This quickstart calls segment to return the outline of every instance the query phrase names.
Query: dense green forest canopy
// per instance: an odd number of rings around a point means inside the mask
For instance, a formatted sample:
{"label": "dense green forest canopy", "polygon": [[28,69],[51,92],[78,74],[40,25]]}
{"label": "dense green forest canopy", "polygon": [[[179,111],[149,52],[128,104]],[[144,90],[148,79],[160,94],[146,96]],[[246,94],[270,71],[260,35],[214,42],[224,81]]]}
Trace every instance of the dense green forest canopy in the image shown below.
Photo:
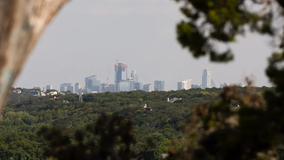
{"label": "dense green forest canopy", "polygon": [[[114,93],[109,92],[97,94],[89,94],[83,95],[83,102],[79,102],[79,96],[75,94],[59,95],[55,100],[53,96],[35,97],[25,93],[19,94],[15,93],[11,93],[10,99],[7,103],[0,124],[0,159],[6,159],[13,158],[14,160],[29,159],[43,159],[43,153],[48,147],[48,142],[43,139],[43,137],[36,135],[42,126],[55,126],[59,128],[66,128],[71,135],[77,130],[84,130],[87,124],[91,124],[95,122],[101,114],[109,115],[116,113],[133,121],[134,127],[135,138],[137,142],[132,148],[137,154],[142,151],[152,151],[156,159],[161,159],[163,153],[167,153],[172,139],[177,138],[176,146],[180,146],[185,142],[183,138],[183,134],[180,129],[187,119],[191,117],[191,110],[198,104],[218,99],[221,89],[214,88],[210,89],[195,89],[165,92],[155,91],[150,93],[141,91]],[[256,92],[261,94],[268,88],[263,87],[256,88]],[[154,146],[150,147],[146,144],[148,138],[152,138]],[[169,99],[174,98],[183,98],[172,103],[167,101],[168,97]],[[87,137],[84,143],[88,143],[92,137]],[[153,110],[147,110],[144,108],[145,104]],[[242,92],[246,88],[237,88]],[[238,105],[232,103],[232,107]]]}

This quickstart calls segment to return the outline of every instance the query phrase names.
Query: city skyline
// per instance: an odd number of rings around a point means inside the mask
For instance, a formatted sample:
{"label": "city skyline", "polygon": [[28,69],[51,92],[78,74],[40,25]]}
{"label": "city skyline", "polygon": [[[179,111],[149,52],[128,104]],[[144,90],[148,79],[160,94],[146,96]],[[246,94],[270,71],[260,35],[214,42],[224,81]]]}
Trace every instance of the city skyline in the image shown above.
{"label": "city skyline", "polygon": [[[152,87],[152,84],[144,84],[143,86],[143,83],[138,81],[138,77],[137,70],[132,70],[130,75],[128,78],[128,65],[123,63],[118,63],[118,62],[114,65],[115,67],[115,77],[114,84],[109,83],[108,79],[110,78],[108,76],[106,84],[105,82],[100,83],[100,82],[99,78],[95,75],[90,76],[85,78],[85,87],[83,87],[79,82],[75,83],[74,88],[75,88],[74,93],[100,93],[108,91],[113,92],[122,92],[127,91],[142,90],[147,92],[156,91],[165,91],[165,81],[161,80],[155,80],[153,84],[154,87]],[[206,68],[207,69],[203,69],[202,80],[202,85],[198,84],[191,84],[191,79],[184,80],[180,82],[177,82],[177,90],[181,90],[183,89],[187,90],[193,88],[212,88],[211,83],[214,83],[212,79],[212,73],[210,69]],[[73,85],[70,83],[64,83],[60,85],[64,85],[69,84]],[[61,89],[61,87],[60,86],[60,91],[66,91],[66,89]],[[223,86],[223,84],[220,84],[221,89]],[[208,83],[209,84],[204,84],[204,83]],[[215,83],[214,86],[215,88]],[[49,86],[51,85],[46,85]]]}
{"label": "city skyline", "polygon": [[[156,91],[165,91],[165,81],[161,80],[156,80],[152,83],[143,84],[143,82],[138,82],[138,75],[137,70],[132,70],[130,76],[128,76],[128,65],[123,63],[119,63],[117,62],[114,66],[114,70],[115,76],[113,84],[109,83],[109,74],[107,78],[107,82],[100,81],[97,75],[92,75],[85,78],[85,86],[84,86],[78,82],[74,83],[76,84],[65,82],[60,84],[58,91],[62,92],[70,91],[73,93],[101,93],[109,91],[110,92],[122,92],[129,91],[142,90],[147,92]],[[246,86],[242,82],[238,83],[230,83],[226,82],[220,83],[220,86],[216,86],[213,80],[212,76],[212,72],[208,67],[202,70],[202,79],[201,83],[195,83],[193,84],[191,79],[188,79],[177,82],[177,88],[172,90],[187,90],[193,88],[200,88],[204,89],[209,88],[222,88],[226,86],[233,85],[237,85],[242,87]],[[34,86],[33,89],[50,90],[55,89],[49,84],[43,86]]]}
{"label": "city skyline", "polygon": [[[139,90],[143,90],[148,92],[155,91],[170,91],[165,89],[165,80],[156,80],[152,83],[144,83],[138,81],[138,75],[137,70],[131,68],[131,75],[128,74],[128,65],[117,61],[114,68],[114,80],[113,84],[109,82],[110,75],[106,78],[106,82],[104,81],[100,81],[97,75],[89,76],[85,78],[85,87],[80,82],[72,83],[72,77],[70,83],[67,82],[61,83],[59,89],[54,88],[49,84],[37,86],[36,84],[33,88],[40,88],[44,90],[51,89],[55,89],[59,91],[65,91],[69,90],[73,93],[100,93],[109,91],[110,92],[119,92]],[[182,80],[177,82],[176,88],[170,90],[180,90],[184,89],[187,90],[193,88],[201,88],[203,89],[216,87],[217,88],[222,88],[229,85],[237,85],[242,87],[246,85],[242,82],[233,83],[227,82],[223,82],[216,86],[214,82],[212,76],[212,72],[208,67],[202,70],[201,82],[192,83],[191,79]],[[26,88],[19,86],[13,86],[15,87]],[[189,77],[191,76],[186,76]]]}
{"label": "city skyline", "polygon": [[[109,91],[110,92],[121,92],[138,90],[142,90],[147,92],[156,91],[165,91],[165,81],[161,80],[154,80],[153,85],[148,83],[143,85],[143,82],[138,82],[138,75],[137,70],[132,70],[130,76],[128,76],[128,65],[123,63],[118,63],[118,62],[114,65],[115,79],[113,84],[109,83],[109,77],[107,77],[107,82],[101,82],[96,75],[89,76],[85,78],[85,87],[78,82],[73,85],[72,83],[61,83],[59,91],[70,91],[77,94],[84,93],[101,93]],[[220,83],[220,87],[215,85],[212,76],[212,71],[208,68],[202,69],[202,79],[201,84],[197,83],[193,84],[191,79],[188,79],[177,82],[177,88],[174,90],[180,90],[184,89],[187,90],[193,88],[201,88],[203,89],[216,87],[217,88],[222,88],[231,85],[229,82]],[[52,89],[52,85],[49,84],[45,87],[39,86],[35,86],[32,88],[39,88],[42,90]],[[241,82],[236,85],[243,87],[245,85]]]}
{"label": "city skyline", "polygon": [[[271,50],[268,46],[266,38],[260,38],[252,34],[247,34],[246,37],[237,37],[238,43],[232,45],[232,50],[235,54],[234,62],[222,64],[210,63],[208,57],[203,57],[196,59],[180,46],[176,40],[176,24],[183,18],[176,3],[165,0],[137,0],[135,3],[130,0],[116,1],[100,1],[86,0],[84,1],[73,1],[66,6],[48,27],[38,42],[32,54],[29,58],[20,76],[13,86],[19,86],[30,88],[36,85],[52,84],[54,88],[59,89],[60,83],[67,82],[77,82],[84,84],[83,76],[96,74],[101,80],[106,82],[108,74],[114,75],[113,69],[113,65],[117,59],[123,59],[123,63],[127,64],[139,72],[139,80],[145,84],[150,83],[157,79],[164,80],[167,84],[165,90],[175,90],[177,82],[191,77],[193,84],[201,82],[201,75],[200,71],[204,68],[210,68],[214,73],[214,80],[217,86],[225,81],[232,83],[244,82],[246,77],[254,74],[257,86],[270,86],[264,71],[267,63],[266,57],[270,56]],[[250,62],[256,56],[258,57],[258,61]],[[110,76],[109,81],[113,83],[114,77]],[[253,40],[255,47],[249,45]]]}
{"label": "city skyline", "polygon": [[[41,86],[45,88],[49,85],[50,85],[52,89],[60,90],[61,86],[61,84],[70,83],[73,85],[73,86],[75,90],[75,84],[78,83],[81,85],[86,86],[86,80],[83,81],[81,80],[85,78],[76,78],[78,79],[82,79],[73,83],[72,82],[72,77],[71,77],[69,82],[58,82],[56,83],[60,86],[56,87],[53,87],[57,85],[55,85],[50,83],[37,85],[40,83],[36,83],[35,85],[27,87],[23,86],[17,86],[13,85],[14,87],[18,87],[31,88],[37,86]],[[141,82],[138,81],[137,71],[136,69],[131,69],[130,72],[128,71],[125,72],[125,76],[124,80],[129,80],[129,78],[133,78],[134,83],[137,82],[141,83]],[[115,82],[115,78],[112,77],[110,73],[109,75],[107,77],[103,77],[101,82],[98,77],[98,84],[107,83],[108,80],[109,84],[116,84]],[[221,84],[226,83],[237,85],[241,84],[239,83],[245,84],[245,80],[232,82],[224,79],[220,83],[216,83],[217,85],[214,84],[214,87],[219,88]],[[199,84],[203,88],[202,84],[202,78],[204,70],[209,68],[205,68],[202,69],[202,74],[200,71],[200,78],[196,78],[199,79],[201,79],[200,81],[198,81],[195,79],[192,80],[191,83],[193,85]],[[154,91],[154,84],[157,80],[154,78],[155,79],[151,82],[152,81],[145,81],[148,83],[142,83],[142,89],[144,84],[151,84],[152,86],[152,91]],[[177,90],[177,83],[183,80],[179,80],[176,82],[175,87],[170,88],[169,90],[166,84],[165,87],[164,91]],[[211,77],[211,83],[209,84],[215,83],[213,80],[212,75]],[[183,77],[188,77],[184,79],[186,79],[192,77],[189,75],[187,75]],[[126,69],[129,66],[123,63],[119,63],[127,66]],[[169,83],[169,85],[174,86],[174,84],[173,83]],[[110,80],[114,79],[114,83]],[[96,75],[95,75],[91,75],[93,76],[100,77]],[[137,77],[134,78],[132,77],[133,75]],[[114,70],[114,75],[116,75],[115,72]],[[133,88],[135,85],[136,84],[133,84]],[[212,88],[213,86],[209,87]],[[100,92],[99,89],[98,92]],[[110,72],[111,74],[111,71],[109,71]],[[134,80],[136,80],[137,78],[137,81]]]}

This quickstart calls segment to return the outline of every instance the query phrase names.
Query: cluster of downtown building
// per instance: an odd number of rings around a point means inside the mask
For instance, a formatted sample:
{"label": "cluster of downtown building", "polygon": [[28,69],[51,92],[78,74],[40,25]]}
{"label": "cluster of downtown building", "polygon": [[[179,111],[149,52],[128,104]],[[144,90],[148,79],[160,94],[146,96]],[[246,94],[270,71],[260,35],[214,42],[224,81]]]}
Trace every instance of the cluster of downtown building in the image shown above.
{"label": "cluster of downtown building", "polygon": [[[193,88],[203,88],[201,89],[212,88],[217,87],[214,82],[212,78],[212,74],[211,70],[207,68],[208,69],[203,69],[202,76],[202,84],[191,84],[191,79],[184,80],[180,82],[177,83],[177,90],[181,90],[183,89],[187,90]],[[225,82],[220,84],[220,88],[227,87],[225,86],[230,86],[231,84],[227,82]],[[245,86],[241,83],[239,83],[238,86],[243,87]]]}
{"label": "cluster of downtown building", "polygon": [[136,70],[132,70],[132,71],[129,77],[127,71],[128,66],[125,64],[121,63],[117,63],[116,65],[115,63],[115,79],[114,84],[104,83],[100,83],[100,81],[96,75],[93,75],[85,78],[85,87],[83,87],[80,83],[76,83],[73,88],[72,83],[64,83],[60,85],[60,91],[70,91],[73,93],[92,93],[113,92],[121,92],[138,90],[142,90],[147,92],[151,92],[152,90],[163,91],[165,90],[165,83],[164,81],[160,81],[158,80],[154,81],[154,87],[153,89],[152,84],[144,84],[144,85],[140,82],[138,80],[138,75]]}
{"label": "cluster of downtown building", "polygon": [[207,88],[211,88],[216,87],[214,82],[212,78],[212,73],[210,69],[204,69],[202,75],[202,84],[193,84],[191,83],[191,79],[187,79],[179,82],[177,82],[177,90],[184,90],[182,89],[187,90],[193,88],[200,88],[204,89]]}
{"label": "cluster of downtown building", "polygon": [[[165,81],[158,80],[154,81],[154,89],[151,84],[142,84],[138,79],[138,75],[136,70],[132,70],[132,71],[129,77],[127,71],[128,65],[121,63],[116,63],[115,66],[115,79],[114,84],[104,83],[100,83],[100,81],[96,75],[93,75],[85,78],[85,88],[80,83],[76,83],[73,89],[72,83],[63,83],[60,87],[60,91],[70,91],[73,93],[91,93],[114,92],[121,92],[138,90],[142,90],[147,92],[156,91],[165,91]],[[187,90],[193,88],[201,88],[203,89],[216,87],[214,82],[212,78],[212,73],[210,69],[204,69],[202,75],[202,84],[192,84],[191,79],[187,79],[179,82],[177,82],[177,90]],[[219,85],[222,88],[231,84],[227,83],[224,83]],[[241,83],[238,85],[243,86]],[[48,85],[47,88],[48,90]]]}

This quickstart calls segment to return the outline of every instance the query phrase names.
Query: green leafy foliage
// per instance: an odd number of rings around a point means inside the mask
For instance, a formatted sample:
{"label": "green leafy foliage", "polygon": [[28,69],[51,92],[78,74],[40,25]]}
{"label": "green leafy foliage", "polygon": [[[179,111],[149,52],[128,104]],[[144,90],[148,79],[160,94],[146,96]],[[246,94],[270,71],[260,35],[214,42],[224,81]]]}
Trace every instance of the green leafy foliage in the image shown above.
{"label": "green leafy foliage", "polygon": [[[129,160],[134,157],[134,153],[131,147],[135,142],[133,132],[133,126],[132,122],[116,114],[114,114],[111,116],[102,115],[97,121],[94,125],[88,125],[87,130],[88,134],[81,131],[76,131],[74,135],[74,141],[72,144],[72,139],[62,130],[54,128],[50,129],[44,127],[39,131],[39,135],[44,135],[46,140],[50,141],[49,148],[44,155],[48,157],[56,158],[58,160],[75,160],[82,159],[80,160],[107,159],[118,159]],[[86,139],[85,136],[91,137],[93,138]]]}
{"label": "green leafy foliage", "polygon": [[[254,32],[279,38],[277,34],[281,29],[282,26],[274,27],[274,20],[282,18],[282,10],[279,12],[275,11],[275,1],[267,0],[175,0],[175,1],[184,3],[180,10],[186,19],[181,21],[177,26],[177,39],[183,48],[188,48],[191,53],[197,58],[202,56],[209,55],[212,62],[228,62],[233,60],[233,54],[228,44],[236,42],[237,36],[242,35],[249,31],[247,28]],[[223,51],[218,49],[221,46],[228,48]],[[278,0],[278,4],[283,5],[283,0]]]}
{"label": "green leafy foliage", "polygon": [[[283,37],[283,9],[284,5],[283,0],[209,0],[202,1],[190,0],[175,0],[178,2],[184,2],[184,6],[181,9],[187,20],[179,23],[177,27],[177,37],[182,46],[189,49],[192,54],[196,57],[210,55],[210,60],[214,62],[229,62],[233,57],[228,44],[236,41],[236,37],[249,32],[248,28],[252,31],[262,35],[267,35],[273,39],[273,47],[281,53],[274,53],[269,59],[269,64],[266,70],[267,76],[275,88],[270,90],[265,91],[260,94],[252,94],[252,88],[243,92],[233,87],[227,87],[220,96],[220,100],[199,105],[192,110],[192,117],[188,119],[187,124],[183,131],[192,135],[197,135],[197,139],[198,143],[190,142],[186,144],[179,150],[170,149],[168,159],[200,159],[223,160],[232,159],[240,160],[263,159],[283,159],[283,144],[284,134],[283,130],[284,126],[282,112],[283,114],[284,85],[283,72],[284,74],[283,59],[284,55],[283,50],[284,46]],[[223,52],[216,49],[220,44],[229,48]],[[231,109],[231,103],[236,103],[240,105],[240,109]]]}
{"label": "green leafy foliage", "polygon": [[[1,134],[0,135],[0,141],[1,159],[7,159],[11,158],[18,159],[42,159],[44,151],[50,149],[47,155],[59,158],[57,153],[53,152],[56,147],[52,147],[53,141],[58,139],[47,139],[46,135],[43,137],[36,134],[42,127],[54,128],[53,132],[46,130],[46,134],[57,133],[62,135],[61,138],[65,136],[69,139],[66,145],[75,148],[78,142],[74,136],[77,131],[81,131],[84,137],[83,144],[86,148],[90,148],[92,141],[98,148],[100,135],[96,135],[90,129],[86,129],[86,125],[93,125],[97,123],[96,127],[107,127],[100,129],[107,133],[111,129],[108,125],[110,121],[98,119],[103,114],[109,116],[118,113],[119,115],[132,121],[134,126],[134,136],[136,143],[131,144],[131,149],[138,157],[144,154],[153,154],[155,158],[159,159],[163,153],[167,153],[169,147],[173,138],[176,138],[177,146],[183,144],[184,136],[180,129],[187,119],[191,116],[191,112],[195,105],[207,101],[214,100],[221,90],[215,88],[204,90],[198,89],[164,92],[153,92],[149,93],[141,91],[114,93],[88,94],[83,96],[83,103],[78,101],[79,97],[74,94],[61,95],[56,100],[49,96],[43,97],[37,97],[31,96],[27,98],[12,97],[5,108],[0,125]],[[177,97],[183,99],[174,103],[167,102],[168,97],[171,98]],[[151,111],[145,111],[143,105],[147,103],[153,110]],[[150,142],[154,145],[149,147]],[[259,92],[263,91],[260,87]],[[129,130],[126,127],[125,131]]]}

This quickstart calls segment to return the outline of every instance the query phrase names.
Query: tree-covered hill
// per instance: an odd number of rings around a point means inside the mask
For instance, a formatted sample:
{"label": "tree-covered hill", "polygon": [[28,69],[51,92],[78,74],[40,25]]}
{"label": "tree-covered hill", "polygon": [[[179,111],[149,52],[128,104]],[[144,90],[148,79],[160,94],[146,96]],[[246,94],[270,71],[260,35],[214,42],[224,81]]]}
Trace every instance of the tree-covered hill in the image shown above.
{"label": "tree-covered hill", "polygon": [[[217,96],[222,90],[214,88],[205,90],[197,89],[163,92],[154,91],[150,93],[141,91],[114,93],[109,92],[97,94],[89,94],[83,95],[83,102],[79,102],[79,96],[75,94],[60,95],[55,100],[53,96],[38,97],[30,96],[21,96],[21,94],[12,94],[5,108],[0,126],[0,159],[8,159],[12,157],[14,160],[29,159],[43,159],[42,154],[49,144],[41,137],[36,135],[42,126],[55,126],[61,128],[68,128],[71,134],[75,130],[84,130],[87,124],[94,123],[98,118],[102,114],[110,115],[116,113],[133,121],[134,125],[135,136],[137,143],[133,148],[136,152],[143,151],[154,151],[155,157],[160,159],[162,153],[167,153],[167,149],[172,139],[176,137],[181,139],[182,135],[180,128],[191,115],[191,111],[194,106],[201,103],[216,99]],[[155,145],[151,148],[146,146],[146,142],[151,136]],[[172,103],[167,101],[168,98],[182,98]],[[257,91],[261,93],[266,87],[257,88]],[[143,107],[147,104],[147,110]]]}

